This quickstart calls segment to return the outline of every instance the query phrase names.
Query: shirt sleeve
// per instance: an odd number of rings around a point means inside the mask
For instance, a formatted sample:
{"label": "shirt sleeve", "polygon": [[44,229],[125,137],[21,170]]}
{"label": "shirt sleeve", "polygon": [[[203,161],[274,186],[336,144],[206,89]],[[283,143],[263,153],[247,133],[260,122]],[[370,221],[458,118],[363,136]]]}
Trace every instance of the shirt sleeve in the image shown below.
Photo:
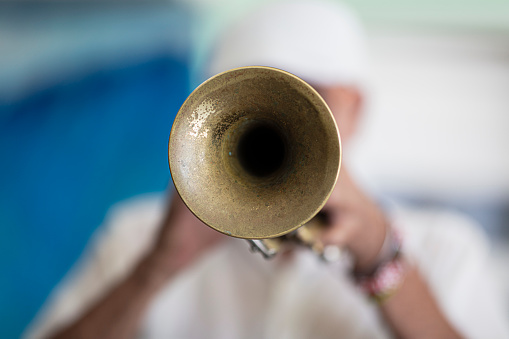
{"label": "shirt sleeve", "polygon": [[82,256],[62,281],[52,292],[33,322],[24,333],[24,338],[45,338],[79,317],[114,285],[129,273],[148,250],[155,237],[163,216],[165,199],[158,195],[148,195],[129,200],[118,204],[112,207],[106,216],[104,224],[95,232]]}
{"label": "shirt sleeve", "polygon": [[395,215],[394,221],[396,227],[401,229],[404,237],[404,245],[403,249],[418,268],[430,287],[445,315],[451,322],[466,338],[479,339],[485,338],[502,339],[509,338],[509,328],[506,322],[503,300],[503,292],[497,283],[493,270],[489,243],[480,226],[472,220],[460,214],[438,210],[426,211],[410,211],[399,210]]}

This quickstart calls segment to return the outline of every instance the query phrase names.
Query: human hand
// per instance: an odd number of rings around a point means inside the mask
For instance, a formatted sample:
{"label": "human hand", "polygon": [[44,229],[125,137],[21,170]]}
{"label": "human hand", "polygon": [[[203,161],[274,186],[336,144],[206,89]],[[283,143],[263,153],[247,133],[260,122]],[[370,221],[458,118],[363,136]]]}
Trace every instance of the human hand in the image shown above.
{"label": "human hand", "polygon": [[190,265],[204,252],[219,242],[224,239],[224,235],[208,227],[195,216],[191,212],[184,203],[178,194],[174,191],[171,201],[170,207],[168,210],[154,247],[151,253],[158,263],[157,267],[171,274],[175,271],[180,270]]}
{"label": "human hand", "polygon": [[384,214],[380,208],[366,195],[355,184],[346,169],[342,168],[336,186],[322,211],[326,217],[326,229],[323,234],[321,240],[324,245],[337,245],[350,251],[354,258],[355,262],[355,270],[359,272],[366,272],[372,269],[377,263],[377,257],[383,245],[387,229],[387,222]]}

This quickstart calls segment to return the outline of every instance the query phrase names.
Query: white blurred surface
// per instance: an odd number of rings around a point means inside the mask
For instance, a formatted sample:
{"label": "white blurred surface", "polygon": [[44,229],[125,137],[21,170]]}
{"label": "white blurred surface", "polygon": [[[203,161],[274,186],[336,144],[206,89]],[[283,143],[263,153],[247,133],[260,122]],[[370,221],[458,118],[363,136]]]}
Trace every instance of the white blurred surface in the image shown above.
{"label": "white blurred surface", "polygon": [[372,30],[369,36],[372,81],[368,107],[359,136],[352,150],[345,156],[367,182],[378,190],[442,200],[456,199],[465,200],[507,200],[509,196],[509,35],[479,34],[433,32]]}
{"label": "white blurred surface", "polygon": [[[344,0],[357,11],[367,28],[372,80],[370,87],[368,113],[356,144],[345,152],[345,162],[355,168],[358,177],[374,190],[437,201],[488,202],[509,204],[509,101],[509,3],[492,0],[461,2],[442,0],[404,2],[391,0],[383,3],[373,0]],[[222,0],[218,2],[205,0],[192,0],[202,19],[196,34],[197,50],[196,65],[206,59],[206,50],[212,46],[213,37],[221,32],[231,22],[270,0]]]}

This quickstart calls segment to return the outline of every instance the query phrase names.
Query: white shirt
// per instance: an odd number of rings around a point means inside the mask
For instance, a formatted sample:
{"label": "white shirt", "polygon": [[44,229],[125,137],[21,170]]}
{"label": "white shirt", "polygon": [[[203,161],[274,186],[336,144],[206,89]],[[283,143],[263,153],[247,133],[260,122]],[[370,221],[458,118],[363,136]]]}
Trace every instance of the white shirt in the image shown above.
{"label": "white shirt", "polygon": [[[390,338],[391,334],[376,306],[359,291],[339,266],[323,264],[308,250],[299,251],[289,262],[278,259],[267,261],[257,254],[250,253],[247,242],[233,238],[203,256],[199,261],[172,280],[154,299],[143,320],[139,337],[147,338],[287,339],[314,338]],[[404,237],[404,250],[419,268],[429,285],[444,313],[454,326],[467,338],[508,339],[509,334],[500,294],[489,269],[489,254],[487,242],[477,226],[470,220],[462,216],[442,211],[417,211],[397,207],[392,214],[394,226],[400,229]],[[41,338],[78,317],[92,304],[128,273],[149,248],[156,235],[166,206],[162,197],[145,196],[117,205],[109,214],[103,227],[96,233],[86,254],[61,285],[56,288],[45,307],[25,334],[26,338]]]}

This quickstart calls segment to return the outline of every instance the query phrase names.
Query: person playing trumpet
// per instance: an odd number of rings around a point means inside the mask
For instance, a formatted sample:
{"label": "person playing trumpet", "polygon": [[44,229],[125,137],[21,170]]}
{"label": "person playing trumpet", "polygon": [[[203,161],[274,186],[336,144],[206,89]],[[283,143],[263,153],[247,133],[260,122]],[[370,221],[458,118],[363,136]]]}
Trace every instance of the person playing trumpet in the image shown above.
{"label": "person playing trumpet", "polygon": [[[295,248],[267,261],[260,256],[249,252],[244,241],[225,236],[203,225],[170,188],[170,199],[141,197],[113,208],[90,250],[91,255],[57,291],[52,300],[27,337],[72,338],[293,338],[508,338],[509,334],[484,264],[487,260],[485,238],[468,218],[447,212],[410,210],[402,207],[383,208],[356,184],[346,164],[342,168],[337,184],[323,210],[326,228],[320,239],[326,246],[337,246],[349,252],[354,260],[351,272],[342,272],[333,265],[322,264],[310,250]],[[346,8],[337,4],[319,1],[280,2],[263,7],[229,28],[218,40],[206,67],[210,75],[236,67],[254,65],[277,67],[297,75],[312,85],[328,104],[337,122],[345,150],[355,134],[360,121],[365,97],[366,59],[362,31],[355,16]]]}

